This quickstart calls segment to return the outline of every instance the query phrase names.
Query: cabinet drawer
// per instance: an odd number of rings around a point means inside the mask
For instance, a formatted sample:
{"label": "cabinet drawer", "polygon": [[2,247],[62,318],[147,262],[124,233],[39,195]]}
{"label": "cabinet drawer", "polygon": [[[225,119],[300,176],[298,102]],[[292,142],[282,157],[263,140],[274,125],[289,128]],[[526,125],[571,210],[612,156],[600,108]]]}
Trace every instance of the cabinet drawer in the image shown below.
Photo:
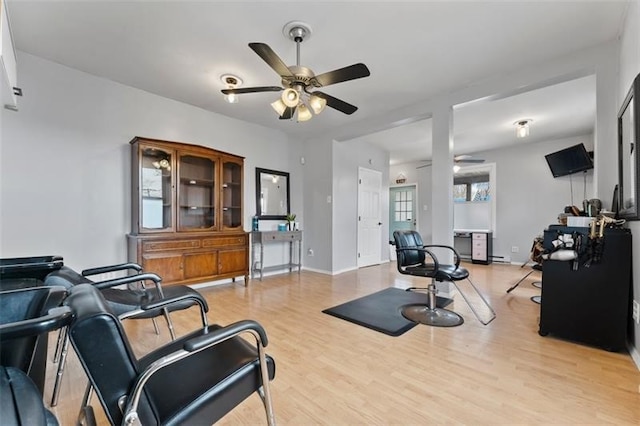
{"label": "cabinet drawer", "polygon": [[487,234],[485,233],[472,233],[472,238],[474,241],[479,240],[486,241],[487,237]]}
{"label": "cabinet drawer", "polygon": [[269,233],[264,236],[264,241],[292,241],[300,239],[300,234],[297,232],[279,231],[277,232]]}
{"label": "cabinet drawer", "polygon": [[472,247],[475,249],[480,249],[485,250],[487,246],[487,245],[485,240],[474,240],[473,243]]}
{"label": "cabinet drawer", "polygon": [[143,244],[143,252],[161,251],[174,250],[195,249],[200,247],[200,240],[196,239],[190,240],[180,240],[158,241],[145,241]]}
{"label": "cabinet drawer", "polygon": [[487,255],[485,250],[482,250],[474,249],[472,255],[472,259],[475,260],[487,260]]}
{"label": "cabinet drawer", "polygon": [[207,238],[202,241],[202,246],[206,248],[219,247],[231,246],[238,245],[246,245],[246,235],[239,235],[237,236],[229,236],[213,238]]}

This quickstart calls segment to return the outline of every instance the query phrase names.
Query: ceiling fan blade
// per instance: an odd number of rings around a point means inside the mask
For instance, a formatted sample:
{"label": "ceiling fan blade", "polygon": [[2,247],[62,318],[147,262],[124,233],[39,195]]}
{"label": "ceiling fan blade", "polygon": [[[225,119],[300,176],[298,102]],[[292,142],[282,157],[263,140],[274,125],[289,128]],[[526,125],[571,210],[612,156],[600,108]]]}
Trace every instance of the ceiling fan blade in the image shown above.
{"label": "ceiling fan blade", "polygon": [[290,119],[292,118],[295,112],[296,108],[297,107],[288,107],[284,110],[283,114],[279,117],[281,120]]}
{"label": "ceiling fan blade", "polygon": [[482,159],[461,159],[457,160],[454,160],[455,163],[482,163],[486,160]]}
{"label": "ceiling fan blade", "polygon": [[366,65],[358,63],[353,65],[325,73],[319,75],[315,77],[316,81],[320,84],[320,87],[356,79],[370,76],[370,72]]}
{"label": "ceiling fan blade", "polygon": [[358,108],[355,106],[339,99],[318,91],[314,91],[312,94],[322,98],[326,100],[328,106],[344,113],[345,114],[350,115],[357,111]]}
{"label": "ceiling fan blade", "polygon": [[220,91],[225,95],[232,94],[242,94],[246,93],[267,92],[273,92],[282,91],[283,89],[282,87],[274,86],[264,86],[260,87],[239,88],[231,89],[224,89]]}
{"label": "ceiling fan blade", "polygon": [[267,44],[261,43],[249,43],[249,47],[257,54],[274,70],[282,77],[294,77],[286,64],[282,60]]}

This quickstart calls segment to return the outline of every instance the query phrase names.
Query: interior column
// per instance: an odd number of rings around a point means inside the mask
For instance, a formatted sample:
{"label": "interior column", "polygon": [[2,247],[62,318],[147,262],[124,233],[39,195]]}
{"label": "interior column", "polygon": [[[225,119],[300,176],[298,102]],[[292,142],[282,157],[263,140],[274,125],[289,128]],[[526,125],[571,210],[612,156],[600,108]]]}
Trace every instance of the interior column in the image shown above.
{"label": "interior column", "polygon": [[[453,108],[449,105],[438,105],[433,109],[432,124],[432,194],[431,198],[432,219],[431,223],[432,233],[432,244],[453,246],[454,242],[453,228],[454,224],[453,201]],[[438,294],[443,297],[449,297],[453,296],[454,286],[450,283],[437,283]],[[439,250],[436,255],[442,263],[453,263],[453,254],[448,250]]]}

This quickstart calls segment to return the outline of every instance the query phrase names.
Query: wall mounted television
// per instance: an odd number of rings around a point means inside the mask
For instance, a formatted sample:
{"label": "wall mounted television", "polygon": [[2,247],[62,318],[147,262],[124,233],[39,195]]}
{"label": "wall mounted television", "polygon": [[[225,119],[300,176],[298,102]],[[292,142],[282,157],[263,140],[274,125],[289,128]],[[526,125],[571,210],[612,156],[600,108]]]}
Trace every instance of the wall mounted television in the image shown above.
{"label": "wall mounted television", "polygon": [[573,174],[579,172],[588,170],[593,168],[593,162],[583,143],[569,147],[559,151],[545,155],[546,160],[552,173],[554,178]]}

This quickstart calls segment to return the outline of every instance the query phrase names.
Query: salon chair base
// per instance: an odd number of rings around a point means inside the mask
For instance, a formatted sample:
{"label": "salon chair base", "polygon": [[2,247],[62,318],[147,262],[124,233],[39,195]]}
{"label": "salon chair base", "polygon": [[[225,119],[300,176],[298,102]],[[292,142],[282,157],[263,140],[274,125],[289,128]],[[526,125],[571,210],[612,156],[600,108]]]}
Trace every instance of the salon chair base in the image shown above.
{"label": "salon chair base", "polygon": [[405,305],[401,310],[402,315],[407,319],[414,322],[427,325],[441,327],[452,327],[462,325],[464,321],[463,317],[456,313],[442,308],[430,308],[422,304],[418,304],[414,305]]}

